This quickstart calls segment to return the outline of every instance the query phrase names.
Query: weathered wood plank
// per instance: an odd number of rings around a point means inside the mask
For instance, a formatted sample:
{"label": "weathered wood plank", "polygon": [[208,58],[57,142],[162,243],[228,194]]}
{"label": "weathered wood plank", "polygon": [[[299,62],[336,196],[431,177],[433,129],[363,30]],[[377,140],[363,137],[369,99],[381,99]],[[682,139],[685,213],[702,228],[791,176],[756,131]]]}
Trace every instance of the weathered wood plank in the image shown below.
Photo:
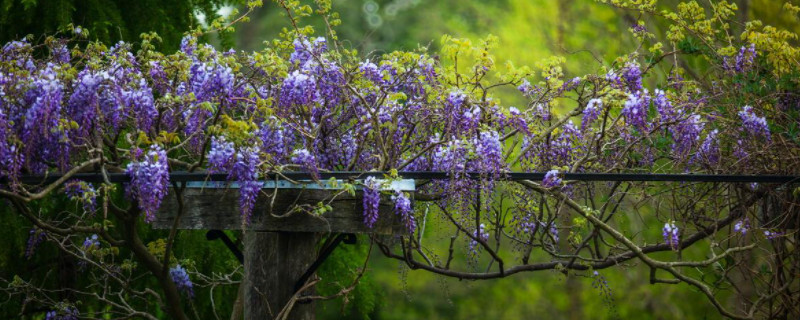
{"label": "weathered wood plank", "polygon": [[[336,199],[330,203],[332,210],[321,216],[316,216],[303,212],[295,212],[284,217],[295,205],[313,205],[331,199],[332,190],[306,189],[287,189],[269,190],[265,189],[257,199],[251,221],[245,228],[255,231],[314,232],[374,233],[379,234],[403,234],[405,229],[398,217],[394,214],[392,203],[388,196],[383,196],[379,207],[380,217],[373,229],[367,228],[363,222],[363,208],[361,190],[354,197],[346,193],[338,195]],[[239,193],[237,189],[209,188],[186,188],[183,193],[183,197],[185,212],[179,222],[179,229],[203,229],[242,230],[242,225],[238,202]],[[178,203],[174,191],[170,192],[164,200],[152,226],[157,229],[171,229],[178,211]],[[277,192],[274,201],[266,193],[270,194]]]}
{"label": "weathered wood plank", "polygon": [[[246,232],[244,244],[245,250],[244,309],[244,319],[274,319],[281,311],[294,294],[295,283],[316,259],[316,245],[319,238],[319,234],[292,232]],[[296,320],[311,320],[315,318],[314,303],[307,304],[295,304],[289,313],[287,319]],[[310,294],[314,292],[313,288],[308,290]]]}

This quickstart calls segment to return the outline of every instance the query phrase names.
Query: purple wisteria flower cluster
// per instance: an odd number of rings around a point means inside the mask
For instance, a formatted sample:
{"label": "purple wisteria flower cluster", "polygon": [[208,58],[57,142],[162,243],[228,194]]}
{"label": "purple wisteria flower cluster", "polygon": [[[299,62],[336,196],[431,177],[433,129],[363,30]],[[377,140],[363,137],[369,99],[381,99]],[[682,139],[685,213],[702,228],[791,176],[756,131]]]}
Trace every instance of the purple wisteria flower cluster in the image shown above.
{"label": "purple wisteria flower cluster", "polygon": [[69,199],[77,201],[82,204],[84,211],[88,213],[93,213],[96,209],[96,204],[97,192],[93,185],[84,181],[72,180],[64,184],[65,193]]}
{"label": "purple wisteria flower cluster", "polygon": [[729,62],[728,57],[723,57],[723,68],[730,72],[741,73],[750,71],[754,66],[755,58],[757,57],[757,53],[755,44],[751,44],[748,46],[742,46],[736,55],[733,63]]}
{"label": "purple wisteria flower cluster", "polygon": [[410,200],[405,193],[399,190],[395,190],[395,194],[391,197],[395,204],[394,209],[396,214],[400,216],[401,220],[404,224],[409,234],[413,234],[416,229],[416,222],[414,217],[412,204]]}
{"label": "purple wisteria flower cluster", "polygon": [[662,229],[662,235],[666,244],[671,248],[676,251],[680,248],[679,239],[679,229],[674,222],[667,222]]}
{"label": "purple wisteria flower cluster", "polygon": [[380,191],[380,181],[371,176],[364,179],[363,188],[363,209],[364,223],[368,228],[373,228],[379,217]]}
{"label": "purple wisteria flower cluster", "polygon": [[171,278],[173,282],[176,286],[178,290],[186,294],[189,298],[194,298],[194,294],[193,285],[186,270],[181,265],[177,265],[174,267],[170,268],[169,273]]}
{"label": "purple wisteria flower cluster", "polygon": [[87,237],[83,243],[82,248],[87,251],[98,249],[101,247],[101,243],[100,243],[97,235],[93,234],[91,237]]}
{"label": "purple wisteria flower cluster", "polygon": [[559,171],[557,170],[551,170],[546,173],[544,178],[542,182],[542,186],[546,188],[553,188],[561,186],[562,182],[562,180],[559,176]]}
{"label": "purple wisteria flower cluster", "polygon": [[45,320],[78,320],[80,315],[80,314],[76,308],[71,306],[67,306],[60,310],[54,310],[47,312],[45,316]]}
{"label": "purple wisteria flower cluster", "polygon": [[25,255],[26,259],[31,259],[36,249],[45,239],[46,235],[44,231],[38,228],[32,228],[29,233],[29,237],[26,244]]}
{"label": "purple wisteria flower cluster", "polygon": [[751,228],[749,219],[745,217],[735,223],[733,228],[734,232],[740,234],[741,236],[745,236],[749,231]]}
{"label": "purple wisteria flower cluster", "polygon": [[137,201],[139,207],[145,215],[145,222],[152,222],[164,196],[166,195],[169,187],[169,177],[168,158],[165,151],[159,146],[154,145],[145,153],[136,158],[141,158],[140,161],[131,162],[127,167],[126,172],[130,176],[131,181],[128,187],[128,194]]}
{"label": "purple wisteria flower cluster", "polygon": [[243,148],[237,151],[233,142],[229,142],[223,137],[212,137],[211,147],[207,157],[209,165],[209,171],[213,173],[228,173],[228,180],[236,180],[239,184],[239,202],[241,214],[245,222],[249,222],[251,218],[257,196],[261,189],[262,184],[259,180],[259,175],[258,168],[260,161],[258,150],[251,147]]}
{"label": "purple wisteria flower cluster", "polygon": [[762,137],[769,141],[771,140],[771,136],[769,127],[765,117],[760,117],[756,115],[752,107],[745,105],[742,109],[738,114],[742,122],[744,130],[754,137]]}
{"label": "purple wisteria flower cluster", "polygon": [[472,235],[473,238],[469,241],[468,251],[469,259],[473,260],[477,259],[478,254],[482,251],[482,247],[476,239],[480,239],[481,241],[486,242],[489,240],[489,235],[486,228],[484,224],[480,224],[478,228],[476,228]]}

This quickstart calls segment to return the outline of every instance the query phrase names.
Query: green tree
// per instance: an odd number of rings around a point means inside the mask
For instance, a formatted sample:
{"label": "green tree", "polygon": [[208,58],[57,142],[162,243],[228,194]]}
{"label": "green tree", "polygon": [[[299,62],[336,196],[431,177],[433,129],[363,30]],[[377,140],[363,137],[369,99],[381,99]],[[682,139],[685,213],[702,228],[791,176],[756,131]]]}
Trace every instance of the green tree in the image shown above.
{"label": "green tree", "polygon": [[36,36],[54,34],[67,29],[70,25],[81,26],[89,32],[89,39],[110,43],[120,41],[137,42],[141,33],[156,32],[163,40],[163,51],[175,50],[179,45],[182,35],[200,23],[198,15],[206,16],[206,22],[218,17],[218,10],[221,6],[239,4],[238,0],[138,0],[134,1],[118,0],[1,0],[0,5],[0,41],[4,43],[13,40],[17,40],[28,35]]}

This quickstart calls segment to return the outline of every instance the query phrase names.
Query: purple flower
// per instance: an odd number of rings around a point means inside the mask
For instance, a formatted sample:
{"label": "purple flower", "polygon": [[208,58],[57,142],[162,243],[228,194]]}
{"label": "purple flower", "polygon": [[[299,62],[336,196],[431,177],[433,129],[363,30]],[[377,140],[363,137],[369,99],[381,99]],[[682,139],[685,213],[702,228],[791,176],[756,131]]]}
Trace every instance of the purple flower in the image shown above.
{"label": "purple flower", "polygon": [[662,230],[662,234],[664,238],[665,243],[667,243],[672,249],[677,251],[679,248],[679,230],[677,226],[672,222],[667,222]]}
{"label": "purple flower", "polygon": [[542,186],[546,188],[552,188],[560,186],[562,183],[562,179],[558,176],[560,171],[556,170],[551,170],[546,173],[544,178],[542,182]]}
{"label": "purple flower", "polygon": [[240,186],[239,190],[240,194],[239,201],[241,213],[245,223],[249,223],[255,203],[255,202],[262,185],[258,180],[259,176],[258,171],[259,158],[256,149],[248,148],[236,154],[236,158],[229,174],[229,179],[235,179],[239,182]]}
{"label": "purple flower", "polygon": [[261,141],[261,152],[272,155],[275,160],[279,162],[283,161],[288,156],[288,151],[293,142],[293,137],[291,129],[273,116],[262,124],[257,135]]}
{"label": "purple flower", "polygon": [[190,298],[194,298],[193,284],[190,279],[188,274],[184,268],[180,265],[170,268],[170,275],[173,282],[176,286],[178,290],[183,292],[187,294]]}
{"label": "purple flower", "polygon": [[479,239],[484,242],[488,242],[489,236],[484,224],[480,224],[478,228],[473,232],[473,239],[470,240],[469,245],[469,256],[471,260],[474,260],[482,249],[482,246],[480,246],[478,241],[474,239]]}
{"label": "purple flower", "polygon": [[293,163],[302,165],[304,169],[308,171],[315,178],[313,179],[318,179],[318,172],[317,161],[315,157],[306,149],[298,149],[293,152],[291,161]]}
{"label": "purple flower", "polygon": [[482,131],[477,141],[475,141],[476,151],[479,160],[478,171],[494,174],[497,174],[506,168],[503,159],[503,146],[498,133],[495,131]]}
{"label": "purple flower", "polygon": [[128,189],[129,193],[138,203],[139,208],[145,213],[145,221],[149,223],[155,219],[155,214],[168,190],[169,184],[169,176],[168,159],[165,151],[159,145],[153,145],[141,161],[134,161],[128,164],[126,171],[130,177],[131,181]]}
{"label": "purple flower", "polygon": [[410,199],[406,195],[405,193],[399,190],[395,190],[395,195],[392,196],[392,200],[393,200],[395,204],[394,208],[396,214],[400,216],[407,229],[409,234],[413,234],[416,228],[416,222],[413,214],[413,210]]}
{"label": "purple flower", "polygon": [[73,307],[69,306],[63,307],[63,306],[58,310],[53,310],[46,313],[45,320],[78,320],[79,313],[77,309]]}
{"label": "purple flower", "polygon": [[233,92],[234,78],[233,72],[231,68],[214,62],[204,62],[206,63],[195,62],[190,69],[189,88],[198,102],[210,101],[214,98],[221,97],[227,97]]}
{"label": "purple flower", "polygon": [[540,226],[541,226],[540,230],[544,233],[544,232],[548,232],[552,238],[554,242],[558,242],[559,240],[559,232],[556,223],[554,222],[547,224],[543,222],[540,222]]}
{"label": "purple flower", "polygon": [[53,60],[61,64],[69,63],[71,59],[69,49],[65,43],[56,43],[51,49],[51,53]]}
{"label": "purple flower", "polygon": [[638,91],[635,93],[629,94],[628,99],[625,103],[622,113],[625,117],[628,124],[633,126],[640,131],[644,132],[648,128],[647,117],[647,113],[650,102],[650,98],[646,89],[642,91]]}
{"label": "purple flower", "polygon": [[94,234],[90,237],[85,238],[85,240],[83,244],[83,249],[88,251],[89,250],[99,249],[101,245],[96,234]]}
{"label": "purple flower", "polygon": [[784,235],[783,233],[769,230],[764,230],[763,233],[766,239],[771,240],[773,240]]}
{"label": "purple flower", "polygon": [[696,144],[704,127],[704,123],[701,122],[701,115],[692,115],[676,124],[670,128],[674,141],[672,146],[675,153],[682,158],[686,156]]}
{"label": "purple flower", "polygon": [[717,139],[718,131],[719,130],[715,129],[709,133],[706,138],[700,146],[692,161],[693,162],[701,161],[706,164],[710,166],[715,166],[719,161],[720,153],[718,140]]}
{"label": "purple flower", "polygon": [[736,223],[733,228],[734,232],[741,234],[743,237],[750,229],[750,223],[748,218],[744,218],[736,222]]}
{"label": "purple flower", "polygon": [[370,176],[365,179],[363,183],[363,207],[364,223],[368,228],[373,228],[379,217],[380,189],[380,184],[374,177]]}
{"label": "purple flower", "polygon": [[155,106],[153,94],[145,79],[139,79],[136,86],[122,90],[122,100],[132,113],[137,124],[137,128],[142,131],[147,132],[150,130],[154,122],[158,116],[158,112]]}
{"label": "purple flower", "polygon": [[294,51],[290,57],[290,62],[294,64],[302,66],[311,61],[314,56],[319,57],[323,52],[327,50],[327,42],[325,38],[321,37],[316,38],[313,40],[313,44],[304,37],[298,37],[293,41]]}
{"label": "purple flower", "polygon": [[316,99],[316,80],[314,76],[308,75],[296,70],[284,78],[280,93],[280,104],[285,107],[289,107],[295,105],[300,105],[304,106],[309,105]]}
{"label": "purple flower", "polygon": [[88,213],[93,213],[96,208],[96,200],[97,192],[91,183],[75,180],[65,183],[65,193],[69,199],[82,203],[84,211]]}
{"label": "purple flower", "polygon": [[185,53],[185,54],[190,56],[194,55],[194,51],[197,47],[197,39],[191,35],[187,35],[182,38],[180,45],[180,50]]}
{"label": "purple flower", "polygon": [[527,122],[519,110],[515,107],[509,107],[509,113],[510,115],[509,119],[511,124],[514,128],[528,134],[529,130]]}
{"label": "purple flower", "polygon": [[209,167],[209,172],[214,173],[227,173],[229,170],[235,154],[235,151],[233,142],[229,142],[223,137],[212,137],[211,146],[207,156]]}
{"label": "purple flower", "polygon": [[736,56],[734,65],[732,67],[726,56],[723,59],[723,68],[730,72],[742,73],[751,70],[754,65],[754,60],[757,55],[755,44],[751,44],[750,46],[742,46],[739,52]]}
{"label": "purple flower", "polygon": [[586,128],[591,126],[592,122],[598,119],[599,116],[602,111],[603,107],[603,103],[601,99],[594,98],[590,100],[587,105],[583,112],[583,117],[581,121],[581,131],[586,131]]}
{"label": "purple flower", "polygon": [[664,91],[659,89],[654,89],[654,95],[653,102],[656,107],[658,112],[661,117],[662,122],[667,122],[673,120],[675,116],[675,111],[672,104],[667,97]]}
{"label": "purple flower", "polygon": [[642,90],[642,74],[638,63],[634,62],[628,62],[622,70],[622,75],[626,82],[631,92],[637,92]]}
{"label": "purple flower", "polygon": [[530,83],[527,79],[523,79],[521,83],[517,88],[519,91],[526,95],[530,93],[533,89],[532,85]]}
{"label": "purple flower", "polygon": [[28,238],[25,253],[25,258],[30,259],[33,255],[35,250],[45,239],[46,235],[44,231],[35,227],[30,230],[29,240]]}
{"label": "purple flower", "polygon": [[384,80],[383,76],[380,70],[377,65],[367,60],[360,64],[359,70],[363,73],[364,77],[368,79],[374,83],[380,85],[384,85],[388,84],[388,81]]}
{"label": "purple flower", "polygon": [[734,148],[733,154],[735,158],[739,159],[740,161],[744,161],[748,158],[749,154],[746,149],[746,144],[741,140],[737,140],[737,144]]}
{"label": "purple flower", "polygon": [[742,110],[738,114],[742,121],[743,128],[749,133],[755,136],[761,136],[765,137],[767,141],[771,141],[771,136],[769,128],[765,117],[758,117],[750,106],[745,105]]}

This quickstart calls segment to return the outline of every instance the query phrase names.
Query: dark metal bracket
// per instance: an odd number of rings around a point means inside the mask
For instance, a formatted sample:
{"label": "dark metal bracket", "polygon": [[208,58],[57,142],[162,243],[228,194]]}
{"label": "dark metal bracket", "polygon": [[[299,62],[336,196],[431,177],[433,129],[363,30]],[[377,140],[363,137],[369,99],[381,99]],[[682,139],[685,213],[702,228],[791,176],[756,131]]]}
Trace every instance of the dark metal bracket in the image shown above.
{"label": "dark metal bracket", "polygon": [[357,239],[355,234],[349,233],[340,233],[332,238],[328,238],[322,248],[317,258],[302,276],[297,281],[294,288],[295,292],[299,291],[304,286],[308,280],[317,270],[342,241],[346,244],[355,244]]}
{"label": "dark metal bracket", "polygon": [[206,234],[206,239],[210,241],[217,240],[221,240],[226,246],[235,256],[240,263],[244,263],[243,253],[234,243],[228,236],[227,234],[220,230],[209,230]]}

